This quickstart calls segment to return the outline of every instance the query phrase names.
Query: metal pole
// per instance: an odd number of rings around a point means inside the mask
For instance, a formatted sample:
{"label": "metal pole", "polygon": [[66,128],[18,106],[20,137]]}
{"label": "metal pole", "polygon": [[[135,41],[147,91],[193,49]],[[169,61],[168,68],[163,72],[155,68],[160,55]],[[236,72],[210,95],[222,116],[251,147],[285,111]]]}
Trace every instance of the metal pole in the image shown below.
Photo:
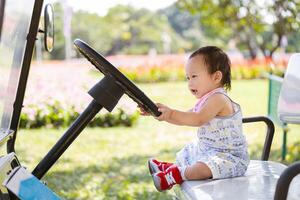
{"label": "metal pole", "polygon": [[93,100],[80,116],[79,116],[71,126],[64,134],[35,168],[32,173],[35,176],[39,179],[41,179],[45,174],[60,157],[73,142],[82,131],[87,125],[102,108],[104,106],[102,106],[94,100]]}
{"label": "metal pole", "polygon": [[257,116],[255,117],[251,117],[243,118],[243,123],[261,122],[263,122],[265,123],[267,127],[267,131],[263,148],[262,157],[261,155],[261,160],[266,161],[268,160],[272,143],[275,130],[274,124],[272,120],[267,117],[263,116]]}
{"label": "metal pole", "polygon": [[287,124],[284,123],[282,127],[283,129],[283,135],[282,150],[282,161],[285,161],[285,159],[287,151],[287,129],[288,131],[287,126]]}

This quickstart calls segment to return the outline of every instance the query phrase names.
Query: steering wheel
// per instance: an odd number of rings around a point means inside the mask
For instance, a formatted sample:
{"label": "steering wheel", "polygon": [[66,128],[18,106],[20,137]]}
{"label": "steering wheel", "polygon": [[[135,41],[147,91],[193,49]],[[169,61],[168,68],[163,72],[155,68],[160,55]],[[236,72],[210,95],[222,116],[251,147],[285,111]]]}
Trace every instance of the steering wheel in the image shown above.
{"label": "steering wheel", "polygon": [[107,60],[100,54],[98,53],[91,47],[86,43],[79,39],[76,39],[74,42],[75,47],[79,50],[80,53],[96,67],[99,71],[105,75],[109,75],[113,77],[118,85],[122,88],[128,96],[132,99],[141,107],[146,111],[152,115],[154,116],[158,116],[162,113],[158,111],[158,110],[157,106],[132,82],[123,74]]}

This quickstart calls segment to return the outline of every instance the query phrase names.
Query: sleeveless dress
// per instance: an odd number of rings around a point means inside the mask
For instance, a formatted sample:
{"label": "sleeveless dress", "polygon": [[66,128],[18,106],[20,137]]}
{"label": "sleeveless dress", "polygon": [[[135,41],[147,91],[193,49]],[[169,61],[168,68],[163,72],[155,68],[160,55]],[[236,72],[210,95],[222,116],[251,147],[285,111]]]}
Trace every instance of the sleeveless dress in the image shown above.
{"label": "sleeveless dress", "polygon": [[198,112],[202,107],[208,98],[217,93],[220,93],[229,98],[232,103],[234,111],[232,115],[223,117],[217,116],[210,121],[198,128],[197,133],[197,140],[188,144],[176,154],[176,164],[182,167],[186,167],[194,164],[197,162],[205,163],[211,170],[213,179],[229,178],[244,175],[247,169],[249,162],[249,158],[246,140],[242,130],[242,114],[240,106],[228,97],[226,91],[222,88],[217,88],[200,98],[200,99],[193,109],[193,112]]}

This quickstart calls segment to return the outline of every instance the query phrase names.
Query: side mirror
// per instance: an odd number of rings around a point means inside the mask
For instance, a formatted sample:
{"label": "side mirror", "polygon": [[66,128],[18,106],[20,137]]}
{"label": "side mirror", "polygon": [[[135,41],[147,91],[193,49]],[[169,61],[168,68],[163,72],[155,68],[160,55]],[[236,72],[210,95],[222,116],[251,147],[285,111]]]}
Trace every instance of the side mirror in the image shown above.
{"label": "side mirror", "polygon": [[53,50],[54,44],[54,15],[53,8],[51,4],[47,4],[45,7],[44,12],[44,41],[45,49],[49,52],[51,52]]}

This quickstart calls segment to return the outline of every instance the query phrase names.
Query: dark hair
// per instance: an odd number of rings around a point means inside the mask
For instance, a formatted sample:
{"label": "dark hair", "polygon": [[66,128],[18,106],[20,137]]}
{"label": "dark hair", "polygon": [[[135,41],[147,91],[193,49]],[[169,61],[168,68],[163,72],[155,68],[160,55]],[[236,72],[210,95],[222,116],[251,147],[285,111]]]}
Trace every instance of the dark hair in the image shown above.
{"label": "dark hair", "polygon": [[231,63],[229,58],[225,52],[219,48],[215,46],[207,46],[200,48],[194,52],[190,55],[189,59],[199,55],[203,56],[205,64],[208,68],[208,73],[212,74],[217,71],[221,71],[222,75],[222,78],[221,83],[225,89],[230,90],[231,86]]}

